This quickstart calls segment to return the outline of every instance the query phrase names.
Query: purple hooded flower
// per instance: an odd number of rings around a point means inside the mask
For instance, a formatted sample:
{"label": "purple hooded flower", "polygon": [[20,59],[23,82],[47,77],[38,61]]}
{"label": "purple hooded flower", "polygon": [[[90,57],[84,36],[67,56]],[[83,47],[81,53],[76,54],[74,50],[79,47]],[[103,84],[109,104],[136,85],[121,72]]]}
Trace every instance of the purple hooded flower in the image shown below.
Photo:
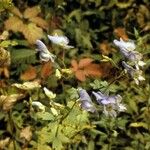
{"label": "purple hooded flower", "polygon": [[79,96],[80,96],[81,108],[87,111],[93,112],[92,113],[96,111],[96,109],[89,95],[86,91],[87,90],[81,89],[83,88],[78,88]]}
{"label": "purple hooded flower", "polygon": [[134,51],[136,47],[135,42],[134,44],[133,40],[124,41],[121,37],[120,40],[121,41],[115,40],[114,39],[114,44],[121,49],[124,49],[128,51]]}
{"label": "purple hooded flower", "polygon": [[127,64],[127,63],[123,61],[122,64],[124,67],[126,71],[134,80],[137,85],[139,85],[139,82],[145,80],[145,79],[142,75],[143,71],[142,73],[142,70],[135,69],[131,66]]}
{"label": "purple hooded flower", "polygon": [[56,57],[54,54],[50,53],[45,44],[40,40],[36,40],[37,50],[39,53],[40,60],[43,61],[48,62],[50,59],[52,63],[53,61],[54,63],[54,60]]}
{"label": "purple hooded flower", "polygon": [[95,96],[98,103],[103,105],[103,113],[107,116],[115,117],[117,116],[117,112],[121,112],[126,110],[126,109],[125,105],[121,103],[122,99],[122,98],[119,94],[117,95],[112,96],[106,95],[100,92],[93,92],[95,91],[92,92],[94,96]]}
{"label": "purple hooded flower", "polygon": [[48,35],[49,40],[53,43],[63,47],[63,48],[67,49],[74,48],[73,46],[67,45],[69,44],[69,40],[66,36],[60,35],[54,34],[56,35],[51,36],[53,35]]}
{"label": "purple hooded flower", "polygon": [[113,41],[116,46],[119,47],[120,51],[124,57],[125,57],[131,61],[135,64],[136,69],[139,69],[139,66],[143,67],[145,64],[142,60],[141,62],[142,56],[143,58],[142,54],[136,51],[135,50],[136,47],[133,41],[131,40],[130,40],[126,42],[124,41],[120,38],[120,41],[116,40]]}
{"label": "purple hooded flower", "polygon": [[95,96],[98,103],[101,104],[105,105],[110,104],[116,103],[116,100],[120,97],[122,97],[120,95],[112,96],[105,95],[100,92],[97,92],[97,93],[93,91],[94,92],[92,92],[94,96]]}

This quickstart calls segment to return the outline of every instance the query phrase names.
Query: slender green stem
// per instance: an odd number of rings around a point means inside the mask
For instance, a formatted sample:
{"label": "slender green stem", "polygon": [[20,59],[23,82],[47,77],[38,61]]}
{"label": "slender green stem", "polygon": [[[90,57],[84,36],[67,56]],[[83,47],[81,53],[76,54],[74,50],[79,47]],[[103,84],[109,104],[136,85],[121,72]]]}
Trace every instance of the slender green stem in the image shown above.
{"label": "slender green stem", "polygon": [[15,142],[14,138],[15,140],[15,136],[13,131],[15,126],[14,127],[14,123],[11,115],[11,110],[8,115],[9,116],[9,120],[10,130],[11,133],[10,133],[12,137],[14,150],[17,150]]}
{"label": "slender green stem", "polygon": [[109,88],[109,87],[119,79],[124,76],[124,71],[122,71],[119,76],[117,76],[114,80],[109,83],[107,87],[104,91],[104,94]]}
{"label": "slender green stem", "polygon": [[76,103],[76,101],[75,101],[70,110],[64,117],[62,117],[58,124],[55,135],[56,138],[57,136],[60,124],[62,124],[63,121],[66,117],[67,119],[67,117],[70,113],[74,107]]}

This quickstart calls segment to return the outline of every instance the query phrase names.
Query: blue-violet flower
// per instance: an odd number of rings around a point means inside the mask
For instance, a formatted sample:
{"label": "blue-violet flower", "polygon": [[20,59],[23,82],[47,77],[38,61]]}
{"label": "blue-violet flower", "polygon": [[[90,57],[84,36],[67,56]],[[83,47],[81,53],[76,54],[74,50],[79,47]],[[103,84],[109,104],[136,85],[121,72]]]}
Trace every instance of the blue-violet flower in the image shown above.
{"label": "blue-violet flower", "polygon": [[44,43],[40,40],[36,40],[37,50],[38,52],[39,50],[39,56],[41,61],[49,62],[47,61],[51,60],[51,62],[54,62],[54,58],[55,60],[56,56],[50,52],[49,51]]}
{"label": "blue-violet flower", "polygon": [[92,113],[96,111],[96,109],[89,95],[86,91],[87,90],[81,89],[83,88],[78,88],[78,91],[80,98],[81,105],[80,105],[83,110],[84,108],[84,110],[92,112]]}
{"label": "blue-violet flower", "polygon": [[69,39],[65,36],[60,36],[56,34],[52,36],[50,35],[48,35],[49,40],[53,43],[63,47],[63,48],[67,49],[74,48],[73,46],[68,45],[69,43]]}

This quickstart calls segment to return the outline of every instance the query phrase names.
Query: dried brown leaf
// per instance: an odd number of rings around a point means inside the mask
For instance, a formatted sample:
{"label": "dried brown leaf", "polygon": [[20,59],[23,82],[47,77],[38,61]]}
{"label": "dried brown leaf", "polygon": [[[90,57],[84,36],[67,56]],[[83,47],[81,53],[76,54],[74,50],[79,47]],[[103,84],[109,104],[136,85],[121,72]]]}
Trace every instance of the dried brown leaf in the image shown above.
{"label": "dried brown leaf", "polygon": [[24,12],[24,18],[32,18],[37,16],[41,11],[41,10],[39,6],[35,6],[30,8],[28,7]]}
{"label": "dried brown leaf", "polygon": [[125,41],[129,40],[128,39],[128,35],[126,33],[125,28],[119,27],[114,30],[114,34],[118,37],[123,39]]}
{"label": "dried brown leaf", "polygon": [[73,73],[74,72],[78,70],[78,65],[77,61],[73,59],[71,62],[72,68]]}
{"label": "dried brown leaf", "polygon": [[81,81],[85,81],[86,80],[86,76],[85,75],[84,70],[77,70],[75,73],[76,78]]}
{"label": "dried brown leaf", "polygon": [[85,75],[87,76],[100,77],[102,76],[102,73],[100,69],[100,65],[96,64],[90,64],[89,66],[85,67],[84,72],[85,70]]}
{"label": "dried brown leaf", "polygon": [[42,67],[41,72],[41,77],[43,78],[47,78],[52,72],[52,63],[50,62],[45,63]]}
{"label": "dried brown leaf", "polygon": [[90,63],[94,60],[90,58],[84,58],[80,60],[79,63],[78,67],[81,68],[85,68],[83,67],[90,65],[88,64],[92,64]]}
{"label": "dried brown leaf", "polygon": [[103,41],[103,42],[99,44],[99,48],[101,53],[105,55],[108,55],[110,53],[111,49],[109,45],[108,41]]}
{"label": "dried brown leaf", "polygon": [[35,79],[37,75],[36,70],[36,68],[32,66],[29,66],[27,70],[20,75],[20,79],[26,81]]}

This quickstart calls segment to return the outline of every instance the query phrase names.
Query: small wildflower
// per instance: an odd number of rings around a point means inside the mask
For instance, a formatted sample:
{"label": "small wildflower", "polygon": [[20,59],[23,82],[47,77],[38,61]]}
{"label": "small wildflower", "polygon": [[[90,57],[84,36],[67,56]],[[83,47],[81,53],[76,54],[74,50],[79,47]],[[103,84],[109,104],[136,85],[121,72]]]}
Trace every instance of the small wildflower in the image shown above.
{"label": "small wildflower", "polygon": [[65,36],[60,36],[56,34],[52,36],[50,35],[48,35],[49,40],[53,43],[63,47],[63,48],[67,49],[74,48],[73,46],[68,45],[69,43],[69,39]]}
{"label": "small wildflower", "polygon": [[120,51],[124,57],[125,57],[134,63],[137,69],[139,69],[139,66],[141,66],[141,67],[145,65],[146,64],[142,61],[141,60],[143,56],[142,55],[142,54],[136,51],[135,50],[136,47],[133,41],[131,40],[130,40],[126,42],[124,41],[120,38],[120,41],[116,40],[113,41],[115,45],[119,47],[120,49]]}
{"label": "small wildflower", "polygon": [[40,40],[36,40],[37,50],[38,52],[39,50],[39,56],[41,61],[49,62],[47,61],[51,60],[51,62],[54,62],[54,60],[56,57],[54,54],[50,53],[45,44]]}
{"label": "small wildflower", "polygon": [[115,117],[117,116],[117,112],[122,112],[126,110],[126,109],[125,105],[121,103],[122,99],[122,98],[119,94],[114,96],[112,96],[106,95],[100,92],[101,91],[97,92],[93,92],[95,91],[92,92],[94,96],[95,96],[98,103],[103,105],[103,113],[107,116]]}
{"label": "small wildflower", "polygon": [[58,112],[55,108],[51,107],[50,110],[51,108],[51,112],[52,112],[54,116],[58,116],[59,113]]}
{"label": "small wildflower", "polygon": [[126,107],[124,104],[118,103],[117,105],[119,113],[120,112],[123,112],[128,109]]}
{"label": "small wildflower", "polygon": [[40,110],[45,111],[45,106],[41,103],[37,101],[33,101],[32,104],[32,106],[35,106],[39,108]]}
{"label": "small wildflower", "polygon": [[83,88],[78,88],[79,96],[80,96],[81,108],[87,111],[93,112],[92,113],[96,111],[96,109],[89,95],[86,91],[87,90],[81,89]]}
{"label": "small wildflower", "polygon": [[22,83],[24,84],[15,83],[11,85],[19,89],[26,90],[31,90],[36,88],[40,88],[41,86],[38,80],[34,80],[36,81],[29,81]]}
{"label": "small wildflower", "polygon": [[111,96],[105,95],[100,92],[97,92],[97,93],[93,91],[94,92],[92,92],[94,96],[95,96],[98,103],[101,104],[105,105],[109,104],[116,103],[116,100],[121,97],[120,96],[120,95],[115,96]]}
{"label": "small wildflower", "polygon": [[62,75],[60,71],[58,70],[60,69],[56,69],[55,74],[55,76],[59,79],[61,79]]}
{"label": "small wildflower", "polygon": [[113,41],[115,45],[121,49],[128,51],[134,51],[136,47],[134,42],[132,40],[126,41],[128,42],[124,41],[122,40],[124,39],[120,38],[120,41],[116,40]]}
{"label": "small wildflower", "polygon": [[141,81],[144,81],[146,79],[141,75],[143,74],[142,70],[136,69],[135,69],[131,66],[127,64],[127,63],[123,61],[122,64],[124,66],[125,70],[134,80],[137,85],[139,85],[140,80]]}
{"label": "small wildflower", "polygon": [[115,117],[113,118],[117,117],[117,113],[114,109],[113,105],[104,105],[103,108],[103,114],[104,112],[105,116],[109,117],[107,116]]}
{"label": "small wildflower", "polygon": [[56,94],[49,90],[45,87],[43,89],[46,95],[49,99],[53,99],[56,98]]}
{"label": "small wildflower", "polygon": [[61,72],[64,73],[68,74],[72,74],[72,70],[70,69],[61,69]]}

